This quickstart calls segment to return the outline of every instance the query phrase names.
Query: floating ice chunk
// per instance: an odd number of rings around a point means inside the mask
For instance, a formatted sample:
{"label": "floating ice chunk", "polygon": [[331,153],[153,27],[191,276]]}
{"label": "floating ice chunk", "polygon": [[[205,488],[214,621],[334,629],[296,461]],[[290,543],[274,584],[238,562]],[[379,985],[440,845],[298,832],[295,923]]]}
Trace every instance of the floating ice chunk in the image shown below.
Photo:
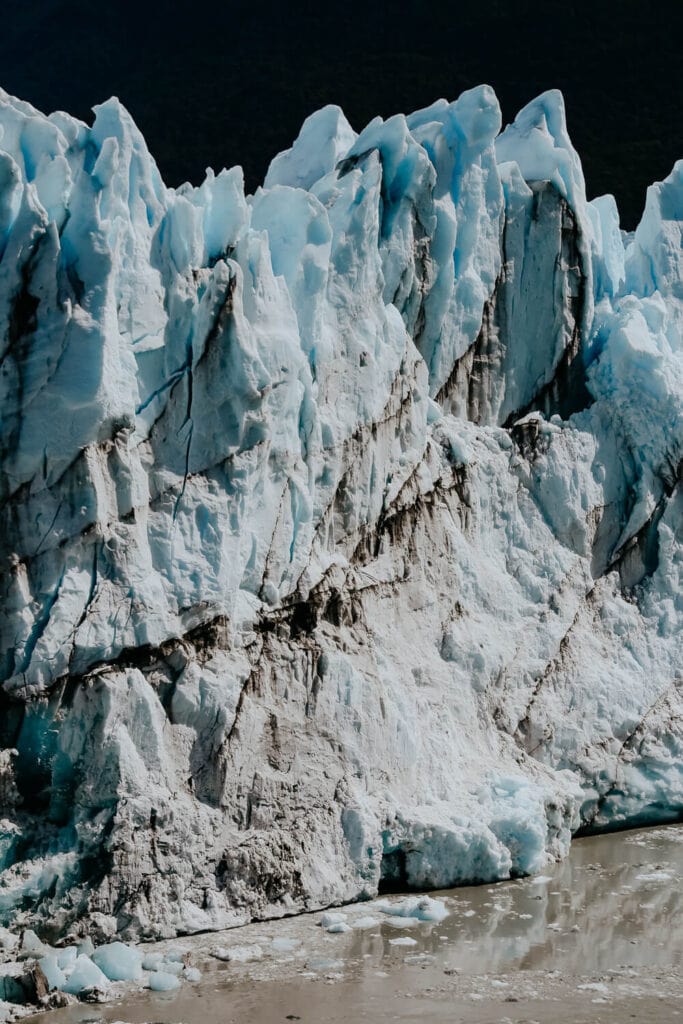
{"label": "floating ice chunk", "polygon": [[164,962],[164,956],[160,953],[150,953],[145,955],[142,961],[142,968],[147,971],[160,971]]}
{"label": "floating ice chunk", "polygon": [[421,923],[420,919],[415,917],[390,917],[384,923],[394,928],[410,928],[415,927]]}
{"label": "floating ice chunk", "polygon": [[607,985],[601,982],[590,982],[577,985],[577,990],[595,992],[605,995],[609,994],[609,989]]}
{"label": "floating ice chunk", "polygon": [[184,967],[184,963],[181,961],[173,961],[165,960],[158,969],[162,972],[179,976],[183,973]]}
{"label": "floating ice chunk", "polygon": [[181,983],[177,976],[163,971],[157,971],[151,973],[149,977],[148,986],[152,991],[157,991],[161,992],[172,991],[179,988]]}
{"label": "floating ice chunk", "polygon": [[384,914],[402,918],[413,918],[419,921],[441,921],[450,914],[442,901],[426,896],[420,897],[408,897],[396,902],[377,905]]}
{"label": "floating ice chunk", "polygon": [[417,945],[417,940],[407,936],[403,936],[397,938],[389,939],[389,944],[393,946],[413,946]]}
{"label": "floating ice chunk", "polygon": [[315,957],[307,961],[306,966],[309,970],[316,971],[321,971],[336,970],[343,967],[344,963],[342,960],[322,957]]}
{"label": "floating ice chunk", "polygon": [[413,912],[420,920],[436,922],[443,920],[450,914],[443,901],[426,896],[420,898],[417,904],[417,909]]}
{"label": "floating ice chunk", "polygon": [[210,954],[217,959],[230,962],[231,961],[244,963],[254,961],[260,959],[263,955],[263,949],[257,944],[249,945],[230,947],[216,947]]}
{"label": "floating ice chunk", "polygon": [[189,950],[185,949],[181,949],[179,950],[169,950],[164,955],[164,960],[167,962],[177,962],[184,963],[185,958],[188,954]]}
{"label": "floating ice chunk", "polygon": [[43,972],[47,981],[50,990],[55,989],[63,989],[66,979],[64,972],[61,969],[56,955],[51,954],[39,960],[39,965]]}
{"label": "floating ice chunk", "polygon": [[301,945],[301,940],[287,937],[275,937],[271,943],[271,948],[276,952],[289,952]]}
{"label": "floating ice chunk", "polygon": [[346,915],[342,912],[324,912],[322,915],[318,923],[322,928],[327,930],[332,925],[346,922]]}
{"label": "floating ice chunk", "polygon": [[340,921],[330,924],[325,930],[329,933],[336,934],[349,932],[353,930],[351,926],[344,921]]}
{"label": "floating ice chunk", "polygon": [[376,927],[380,925],[380,921],[379,918],[369,915],[358,918],[353,921],[353,929],[364,930]]}
{"label": "floating ice chunk", "polygon": [[550,876],[542,875],[538,875],[531,879],[530,884],[535,885],[541,885],[546,884],[552,881],[552,879]]}
{"label": "floating ice chunk", "polygon": [[661,882],[672,881],[673,877],[670,873],[663,871],[653,871],[639,874],[635,877],[637,881],[648,882]]}
{"label": "floating ice chunk", "polygon": [[142,955],[138,950],[118,941],[97,948],[92,956],[92,960],[111,981],[129,981],[141,979],[142,974]]}
{"label": "floating ice chunk", "polygon": [[104,992],[108,990],[110,986],[109,980],[96,964],[88,956],[80,955],[77,959],[73,970],[62,987],[63,991],[70,994],[78,995],[86,990],[96,988]]}
{"label": "floating ice chunk", "polygon": [[193,967],[186,967],[183,972],[184,979],[191,983],[196,983],[200,981],[202,976],[201,972],[197,968]]}

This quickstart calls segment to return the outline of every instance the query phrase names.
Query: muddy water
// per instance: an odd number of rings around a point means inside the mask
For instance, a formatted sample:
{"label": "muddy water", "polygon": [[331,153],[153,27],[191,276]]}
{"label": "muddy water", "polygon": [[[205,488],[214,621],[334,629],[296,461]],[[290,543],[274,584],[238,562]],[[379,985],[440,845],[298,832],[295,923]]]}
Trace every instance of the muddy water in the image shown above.
{"label": "muddy water", "polygon": [[[399,921],[384,917],[369,903],[346,909],[350,925],[360,917],[376,916],[382,923],[346,934],[328,935],[317,925],[320,915],[309,915],[161,945],[187,949],[203,973],[202,981],[172,994],[131,993],[109,1006],[78,1006],[49,1015],[50,1024],[80,1024],[115,1021],[202,1024],[268,1024],[293,1020],[329,1024],[350,1021],[518,1022],[645,1021],[657,1024],[683,1019],[683,942],[681,880],[683,876],[683,826],[672,826],[577,840],[567,861],[539,877],[440,893],[451,913],[443,922],[402,927]],[[216,946],[257,945],[263,955],[251,963],[220,962],[209,954]],[[415,940],[397,945],[397,938]]]}

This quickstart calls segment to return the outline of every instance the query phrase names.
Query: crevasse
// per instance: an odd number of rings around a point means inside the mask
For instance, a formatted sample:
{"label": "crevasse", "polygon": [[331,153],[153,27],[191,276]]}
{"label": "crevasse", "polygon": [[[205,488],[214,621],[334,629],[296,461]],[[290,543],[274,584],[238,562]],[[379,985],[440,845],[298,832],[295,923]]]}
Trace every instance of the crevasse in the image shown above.
{"label": "crevasse", "polygon": [[388,888],[427,888],[533,872],[566,852],[573,831],[673,819],[683,809],[681,668],[682,640],[683,162],[649,191],[642,223],[625,237],[611,196],[588,202],[579,159],[568,138],[561,94],[549,91],[528,105],[503,132],[497,98],[486,85],[403,118],[376,119],[357,136],[337,107],[310,116],[291,150],[276,157],[258,193],[245,197],[240,168],[208,174],[201,187],[166,188],[131,116],[114,99],[96,108],[92,128],[60,112],[47,116],[0,92],[0,731],[0,918],[58,934],[82,919],[102,935],[155,936],[212,928],[355,899]]}

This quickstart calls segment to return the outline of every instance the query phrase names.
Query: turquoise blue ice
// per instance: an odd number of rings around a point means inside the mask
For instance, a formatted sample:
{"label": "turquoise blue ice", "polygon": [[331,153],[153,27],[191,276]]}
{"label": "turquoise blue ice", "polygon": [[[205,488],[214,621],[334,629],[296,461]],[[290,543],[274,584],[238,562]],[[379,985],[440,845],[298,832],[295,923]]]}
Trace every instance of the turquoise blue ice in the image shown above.
{"label": "turquoise blue ice", "polygon": [[[374,896],[380,884],[423,889],[536,872],[565,853],[574,831],[675,818],[683,808],[681,708],[683,365],[683,163],[648,190],[643,219],[634,234],[622,233],[613,197],[587,199],[581,164],[567,133],[562,96],[552,90],[533,101],[504,129],[494,91],[484,86],[405,117],[377,118],[357,135],[337,106],[313,113],[290,150],[274,158],[262,189],[246,197],[240,168],[208,174],[201,186],[166,187],[131,116],[115,98],[96,108],[92,126],[0,94],[0,666],[2,682],[0,917],[40,928],[88,920],[101,938],[170,936]],[[93,956],[110,979],[121,958],[100,948]],[[89,980],[100,969],[81,955],[71,974]]]}

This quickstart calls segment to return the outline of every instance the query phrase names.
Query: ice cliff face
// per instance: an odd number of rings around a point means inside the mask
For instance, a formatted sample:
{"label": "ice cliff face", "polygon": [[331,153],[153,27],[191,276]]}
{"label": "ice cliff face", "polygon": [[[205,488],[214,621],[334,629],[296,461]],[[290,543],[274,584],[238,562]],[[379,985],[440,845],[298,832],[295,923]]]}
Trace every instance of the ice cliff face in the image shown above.
{"label": "ice cliff face", "polygon": [[374,121],[357,137],[337,108],[309,117],[292,149],[274,159],[262,190],[246,198],[239,168],[175,190],[165,187],[138,131],[117,100],[98,107],[92,127],[0,94],[0,604],[1,727],[0,917],[59,933],[81,919],[132,936],[185,932],[321,906],[389,888],[443,886],[533,871],[566,851],[572,830],[675,817],[683,808],[682,641],[683,163],[649,191],[644,218],[632,238],[621,234],[612,197],[587,202],[580,164],[567,136],[561,96],[547,92],[502,132],[497,98],[486,86],[409,116]]}

